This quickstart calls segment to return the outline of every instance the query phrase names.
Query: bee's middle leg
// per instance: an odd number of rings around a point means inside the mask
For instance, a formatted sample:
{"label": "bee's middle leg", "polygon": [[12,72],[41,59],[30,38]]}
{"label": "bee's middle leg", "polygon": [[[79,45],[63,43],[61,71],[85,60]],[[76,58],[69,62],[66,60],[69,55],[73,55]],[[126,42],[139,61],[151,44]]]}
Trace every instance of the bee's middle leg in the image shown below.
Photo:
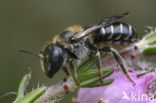
{"label": "bee's middle leg", "polygon": [[112,52],[115,58],[115,59],[120,66],[122,70],[127,77],[133,84],[134,85],[135,85],[134,81],[131,79],[128,73],[128,70],[122,58],[118,52],[114,49],[110,47],[105,47],[101,49],[98,50],[100,51],[108,53],[106,52]]}
{"label": "bee's middle leg", "polygon": [[98,50],[95,55],[96,59],[96,64],[99,72],[100,80],[101,84],[103,84],[102,75],[102,68],[101,63],[100,52]]}

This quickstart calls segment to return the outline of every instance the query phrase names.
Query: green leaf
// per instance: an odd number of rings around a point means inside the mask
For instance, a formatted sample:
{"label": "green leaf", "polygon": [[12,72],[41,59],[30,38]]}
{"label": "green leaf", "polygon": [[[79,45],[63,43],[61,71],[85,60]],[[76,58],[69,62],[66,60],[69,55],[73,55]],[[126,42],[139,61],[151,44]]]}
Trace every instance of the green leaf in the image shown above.
{"label": "green leaf", "polygon": [[[91,66],[92,68],[96,63],[96,59],[97,58],[94,57],[90,58],[81,65],[78,69],[78,73],[80,73],[88,71],[90,68],[91,70]],[[101,54],[101,59],[103,59],[106,55],[104,53],[102,56]]]}
{"label": "green leaf", "polygon": [[[94,84],[93,85],[89,85],[88,89],[89,88],[96,87],[109,85],[110,84],[115,80],[113,79],[107,79],[109,80],[104,80],[102,84],[100,83],[102,82]],[[86,88],[86,87],[85,86],[85,88]]]}
{"label": "green leaf", "polygon": [[31,73],[29,73],[25,75],[24,76],[20,82],[17,93],[17,96],[13,103],[18,103],[18,101],[22,99],[24,95],[24,93],[28,84],[31,77]]}
{"label": "green leaf", "polygon": [[81,65],[78,70],[78,73],[84,72],[91,68],[96,62],[96,59],[94,58],[92,58],[88,60]]}
{"label": "green leaf", "polygon": [[[100,82],[100,78],[99,75],[95,76],[97,77],[92,78],[88,78],[88,80],[84,80],[86,81],[80,83],[80,87],[86,87],[93,86],[93,84],[98,82],[99,80]],[[107,77],[113,73],[113,70],[109,70],[111,71],[105,72],[102,74],[102,78],[103,80],[106,76]],[[104,83],[105,84],[108,84],[106,83],[105,82],[104,80]],[[98,74],[98,72],[96,73]]]}
{"label": "green leaf", "polygon": [[145,55],[156,55],[156,45],[149,45],[151,46],[146,46],[148,47],[144,48],[143,53]]}
{"label": "green leaf", "polygon": [[152,32],[150,33],[146,35],[145,35],[144,39],[145,37],[145,42],[147,42],[147,45],[155,45],[156,43],[156,32]]}
{"label": "green leaf", "polygon": [[153,37],[153,32],[151,33],[149,33],[145,35],[145,39],[149,39]]}
{"label": "green leaf", "polygon": [[32,103],[45,92],[46,88],[45,86],[38,88],[30,92],[23,97],[18,103]]}
{"label": "green leaf", "polygon": [[[94,69],[94,70],[87,71],[85,72],[79,73],[77,77],[78,81],[81,81],[79,82],[83,81],[93,78],[99,76],[99,72],[98,69]],[[102,74],[108,73],[112,72],[111,73],[114,71],[110,68],[106,68],[102,69]]]}

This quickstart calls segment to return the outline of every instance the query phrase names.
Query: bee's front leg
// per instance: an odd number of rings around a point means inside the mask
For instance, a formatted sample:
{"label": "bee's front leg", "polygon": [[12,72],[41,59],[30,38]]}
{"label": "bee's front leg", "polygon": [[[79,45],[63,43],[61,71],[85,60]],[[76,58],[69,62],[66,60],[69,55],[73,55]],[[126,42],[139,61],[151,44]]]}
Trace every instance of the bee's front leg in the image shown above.
{"label": "bee's front leg", "polygon": [[77,79],[77,72],[75,67],[71,61],[70,63],[70,67],[72,72],[72,76],[75,82],[79,87],[80,85],[80,84]]}
{"label": "bee's front leg", "polygon": [[66,67],[63,67],[63,70],[68,77],[70,75]]}
{"label": "bee's front leg", "polygon": [[133,84],[134,86],[135,84],[135,83],[130,77],[128,73],[128,70],[122,58],[118,52],[114,49],[110,47],[105,47],[101,49],[99,49],[99,51],[107,53],[108,52],[112,52],[115,58],[115,59],[120,66],[122,70],[127,77]]}

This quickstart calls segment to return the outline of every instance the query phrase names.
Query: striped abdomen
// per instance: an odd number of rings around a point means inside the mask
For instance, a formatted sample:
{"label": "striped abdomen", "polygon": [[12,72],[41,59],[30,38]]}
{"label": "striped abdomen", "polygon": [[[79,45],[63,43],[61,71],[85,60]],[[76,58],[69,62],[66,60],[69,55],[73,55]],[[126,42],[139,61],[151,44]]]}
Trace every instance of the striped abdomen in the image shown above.
{"label": "striped abdomen", "polygon": [[94,41],[96,43],[105,43],[110,42],[114,44],[127,44],[136,42],[138,36],[136,32],[131,26],[131,25],[124,23],[120,22],[116,22],[111,25],[104,27],[101,28],[95,31],[93,35]]}

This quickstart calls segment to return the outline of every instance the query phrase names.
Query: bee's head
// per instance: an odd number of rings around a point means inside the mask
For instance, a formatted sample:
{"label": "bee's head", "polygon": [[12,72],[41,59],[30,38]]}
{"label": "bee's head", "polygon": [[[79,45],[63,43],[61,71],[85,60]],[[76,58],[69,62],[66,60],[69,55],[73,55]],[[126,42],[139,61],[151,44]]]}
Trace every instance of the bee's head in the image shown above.
{"label": "bee's head", "polygon": [[42,50],[44,51],[41,51],[39,55],[23,50],[19,50],[22,52],[28,53],[39,57],[41,60],[41,65],[42,69],[49,78],[52,78],[55,73],[62,67],[66,59],[66,54],[61,47],[54,45],[50,44],[52,45],[48,45]]}
{"label": "bee's head", "polygon": [[54,45],[48,45],[47,48],[46,46],[42,52],[40,52],[40,56],[44,59],[41,59],[41,66],[43,70],[49,78],[52,78],[55,73],[62,67],[66,59],[66,54],[61,47]]}

